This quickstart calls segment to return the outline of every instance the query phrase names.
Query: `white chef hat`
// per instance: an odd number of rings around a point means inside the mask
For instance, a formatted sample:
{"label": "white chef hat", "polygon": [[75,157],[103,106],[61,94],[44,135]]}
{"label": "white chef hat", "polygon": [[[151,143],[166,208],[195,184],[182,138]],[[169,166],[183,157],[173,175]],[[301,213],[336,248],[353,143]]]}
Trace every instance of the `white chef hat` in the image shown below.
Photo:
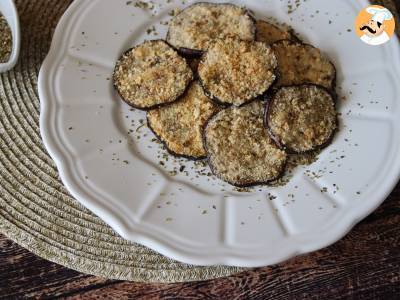
{"label": "white chef hat", "polygon": [[385,20],[391,20],[393,17],[392,13],[387,9],[385,8],[368,7],[366,10],[368,13],[373,15],[372,20],[380,23],[383,24]]}

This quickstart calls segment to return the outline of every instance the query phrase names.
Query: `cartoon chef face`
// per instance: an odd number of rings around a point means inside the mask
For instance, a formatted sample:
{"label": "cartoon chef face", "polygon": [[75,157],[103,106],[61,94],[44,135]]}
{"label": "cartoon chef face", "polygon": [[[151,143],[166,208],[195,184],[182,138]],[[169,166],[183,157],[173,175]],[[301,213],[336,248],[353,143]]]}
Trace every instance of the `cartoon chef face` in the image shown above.
{"label": "cartoon chef face", "polygon": [[393,15],[386,8],[368,7],[365,11],[372,16],[367,23],[362,24],[360,28],[359,28],[363,33],[361,40],[370,45],[380,45],[385,43],[391,39],[385,30],[386,26],[385,22],[393,19]]}
{"label": "cartoon chef face", "polygon": [[362,25],[363,26],[359,29],[366,35],[370,37],[373,37],[381,35],[384,31],[386,27],[385,25],[380,22],[379,22],[372,19],[370,21]]}

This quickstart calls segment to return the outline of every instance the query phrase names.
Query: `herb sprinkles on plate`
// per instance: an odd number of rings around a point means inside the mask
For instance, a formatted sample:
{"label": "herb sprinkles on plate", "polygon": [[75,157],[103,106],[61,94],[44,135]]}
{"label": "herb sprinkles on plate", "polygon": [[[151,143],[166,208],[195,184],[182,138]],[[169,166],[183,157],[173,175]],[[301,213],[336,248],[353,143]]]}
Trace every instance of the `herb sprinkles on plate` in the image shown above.
{"label": "herb sprinkles on plate", "polygon": [[133,107],[147,111],[147,124],[172,155],[197,160],[206,159],[213,173],[222,180],[239,187],[267,184],[280,178],[285,172],[285,166],[291,153],[305,153],[326,147],[332,139],[337,129],[337,114],[335,106],[335,85],[336,73],[335,66],[315,47],[302,43],[292,30],[283,28],[262,20],[256,20],[247,9],[230,4],[196,3],[179,13],[170,21],[166,41],[159,40],[147,41],[125,52],[116,64],[113,78],[115,87],[122,99]]}

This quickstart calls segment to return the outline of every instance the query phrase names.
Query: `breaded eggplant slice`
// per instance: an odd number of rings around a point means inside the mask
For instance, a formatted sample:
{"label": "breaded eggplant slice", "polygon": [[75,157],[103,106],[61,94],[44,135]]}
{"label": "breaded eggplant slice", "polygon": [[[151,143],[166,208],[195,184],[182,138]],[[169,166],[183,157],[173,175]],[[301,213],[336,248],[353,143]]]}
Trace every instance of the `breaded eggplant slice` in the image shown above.
{"label": "breaded eggplant slice", "polygon": [[279,145],[290,153],[304,153],[323,148],[330,143],[337,129],[338,123],[334,97],[326,88],[314,85],[302,85],[298,86],[283,87],[276,91],[267,102],[265,112],[265,124],[271,136]]}
{"label": "breaded eggplant slice", "polygon": [[275,87],[297,85],[308,83],[322,86],[333,91],[335,89],[336,79],[336,69],[332,62],[322,55],[319,49],[307,44],[286,40],[282,40],[271,45],[274,50],[278,60],[278,64],[279,78]]}
{"label": "breaded eggplant slice", "polygon": [[223,180],[235,186],[244,187],[265,184],[277,179],[283,174],[287,158],[287,154],[277,146],[268,134],[263,123],[263,103],[258,100],[241,107],[235,107],[233,106],[218,113],[208,121],[207,125],[204,130],[204,138],[209,164],[214,174]]}
{"label": "breaded eggplant slice", "polygon": [[269,44],[271,44],[280,40],[290,40],[299,41],[299,40],[294,34],[291,30],[288,30],[282,29],[275,25],[265,21],[259,20],[258,20],[256,24],[257,31],[256,40],[262,42]]}
{"label": "breaded eggplant slice", "polygon": [[114,85],[121,98],[130,105],[136,108],[146,110],[176,101],[178,97],[182,95],[193,78],[193,74],[185,59],[179,56],[175,50],[162,40],[155,40],[146,42],[129,50],[117,61],[113,76]]}
{"label": "breaded eggplant slice", "polygon": [[239,106],[251,101],[266,92],[276,79],[275,70],[277,66],[277,59],[274,53],[270,47],[264,43],[260,42],[254,42],[242,41],[234,39],[226,39],[216,41],[203,56],[198,68],[198,73],[203,87],[207,95],[217,102],[227,105],[232,105]]}
{"label": "breaded eggplant slice", "polygon": [[147,112],[148,125],[159,139],[165,144],[170,153],[191,159],[201,159],[206,158],[206,153],[203,145],[202,132],[206,122],[211,116],[220,110],[220,107],[208,98],[204,93],[202,88],[196,80],[189,87],[185,94],[177,101],[173,103]]}
{"label": "breaded eggplant slice", "polygon": [[246,40],[254,41],[256,32],[255,20],[245,8],[239,7],[232,4],[197,3],[190,6],[177,15],[170,21],[169,30],[167,36],[167,42],[183,54],[190,55],[200,55],[209,48],[210,44],[216,39],[224,39],[230,37]]}

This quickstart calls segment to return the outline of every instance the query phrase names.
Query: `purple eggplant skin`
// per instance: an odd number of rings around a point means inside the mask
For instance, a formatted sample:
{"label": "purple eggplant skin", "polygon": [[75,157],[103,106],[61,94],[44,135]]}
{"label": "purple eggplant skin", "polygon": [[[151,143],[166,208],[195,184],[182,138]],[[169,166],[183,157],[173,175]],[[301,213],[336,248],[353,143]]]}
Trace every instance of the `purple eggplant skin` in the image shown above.
{"label": "purple eggplant skin", "polygon": [[[206,158],[211,171],[214,175],[223,181],[233,186],[240,188],[252,187],[259,186],[268,185],[284,176],[286,170],[287,162],[282,166],[282,170],[280,171],[279,175],[272,179],[271,180],[258,182],[257,181],[251,182],[236,182],[228,181],[222,178],[215,169],[213,165],[211,160],[211,156],[207,146],[207,140],[205,132],[207,127],[212,120],[214,120],[219,113],[223,112],[223,110],[220,110],[222,111],[216,113],[208,119],[208,121],[204,124],[202,132],[203,132],[202,138],[203,140],[203,144],[205,148],[207,154]],[[268,135],[268,132],[264,133]]]}
{"label": "purple eggplant skin", "polygon": [[293,29],[291,29],[293,28],[289,29],[289,32],[291,36],[291,40],[295,41],[293,42],[304,43],[301,38],[297,35]]}
{"label": "purple eggplant skin", "polygon": [[202,56],[204,52],[205,51],[180,47],[181,48],[173,48],[180,54],[184,57],[194,58],[198,58]]}
{"label": "purple eggplant skin", "polygon": [[[138,106],[131,103],[121,95],[117,86],[114,79],[115,77],[115,73],[117,69],[119,60],[125,55],[127,54],[134,49],[143,44],[143,43],[142,43],[127,50],[119,57],[113,71],[112,76],[113,82],[113,86],[119,97],[122,100],[130,106],[136,109],[140,110],[147,111],[167,105],[172,103],[178,100],[181,96],[185,94],[194,78],[194,74],[193,73],[192,79],[188,83],[186,87],[181,94],[177,95],[175,100],[169,102],[153,105],[154,106],[144,107]],[[145,43],[161,41],[169,45],[165,40],[159,39],[155,39],[157,40],[151,40],[143,42]],[[178,55],[180,54],[172,47]]]}
{"label": "purple eggplant skin", "polygon": [[194,69],[191,61],[192,60],[197,60],[197,58],[193,58],[187,57],[184,56],[185,60],[186,58],[187,63],[190,67],[192,69],[193,75],[195,80],[198,80],[199,79],[198,70],[198,65],[200,61],[200,59],[197,63],[197,65]]}
{"label": "purple eggplant skin", "polygon": [[[197,49],[193,49],[182,47],[176,47],[169,43],[170,35],[170,30],[169,28],[166,37],[166,42],[183,56],[185,56],[191,58],[198,58],[202,56],[205,52],[204,50]],[[184,12],[185,10],[197,5],[227,5],[236,6],[236,5],[228,3],[217,3],[201,2],[197,2],[187,7],[174,17],[175,18]],[[256,19],[253,15],[249,10],[246,10],[246,15],[249,17],[253,24],[253,39],[255,42],[257,30],[256,27]]]}
{"label": "purple eggplant skin", "polygon": [[283,86],[275,90],[265,98],[264,123],[264,125],[268,132],[270,136],[274,141],[278,147],[285,151],[289,154],[305,154],[324,149],[329,146],[332,142],[338,130],[339,126],[339,120],[336,116],[336,128],[332,132],[328,139],[324,143],[309,150],[300,152],[293,149],[283,144],[277,136],[273,132],[269,124],[270,110],[272,106],[275,99],[276,94],[280,89],[288,87],[303,87],[312,86],[317,87],[326,91],[332,98],[335,107],[336,109],[337,103],[337,95],[330,90],[322,86],[313,84],[302,84],[300,85]]}

